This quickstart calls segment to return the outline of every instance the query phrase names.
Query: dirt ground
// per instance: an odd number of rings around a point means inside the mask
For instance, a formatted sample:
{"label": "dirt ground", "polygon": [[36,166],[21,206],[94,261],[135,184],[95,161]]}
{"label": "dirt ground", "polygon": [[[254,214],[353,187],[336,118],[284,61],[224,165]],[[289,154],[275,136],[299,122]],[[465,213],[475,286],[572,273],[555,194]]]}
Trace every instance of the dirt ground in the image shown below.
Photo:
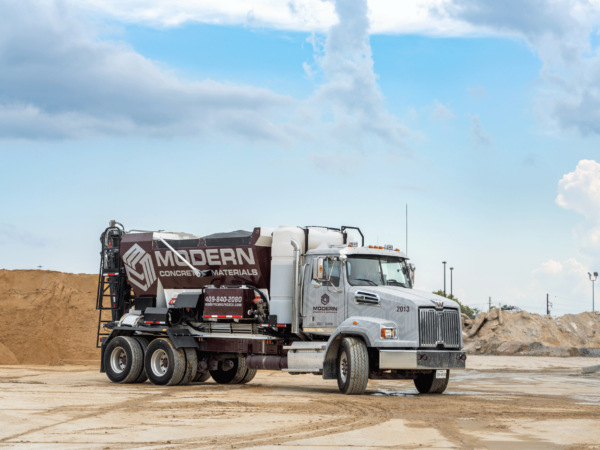
{"label": "dirt ground", "polygon": [[580,366],[600,363],[600,359],[477,355],[468,358],[469,371],[453,371],[448,389],[444,395],[418,395],[411,381],[370,381],[366,396],[344,396],[339,393],[335,381],[325,381],[314,375],[290,375],[277,372],[262,372],[248,385],[223,386],[210,382],[181,387],[158,387],[147,383],[140,385],[114,385],[94,366],[0,366],[0,448],[35,449],[213,449],[247,448],[276,449],[431,449],[435,448],[506,449],[600,449],[600,374],[581,375]]}

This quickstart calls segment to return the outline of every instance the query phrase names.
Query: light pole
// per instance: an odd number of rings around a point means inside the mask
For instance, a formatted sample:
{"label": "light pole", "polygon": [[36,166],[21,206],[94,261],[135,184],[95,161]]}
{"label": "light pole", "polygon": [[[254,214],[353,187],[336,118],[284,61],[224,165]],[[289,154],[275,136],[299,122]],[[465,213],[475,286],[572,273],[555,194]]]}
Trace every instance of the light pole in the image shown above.
{"label": "light pole", "polygon": [[450,267],[450,277],[451,291],[450,295],[452,299],[453,297],[453,267]]}
{"label": "light pole", "polygon": [[592,282],[592,291],[593,297],[592,295],[593,303],[593,311],[595,311],[595,304],[594,306],[595,300],[595,293],[594,284],[596,280],[597,282],[598,276],[598,272],[594,272],[592,276],[592,273],[588,272],[589,277]]}
{"label": "light pole", "polygon": [[446,261],[443,261],[444,269],[444,296],[446,296]]}

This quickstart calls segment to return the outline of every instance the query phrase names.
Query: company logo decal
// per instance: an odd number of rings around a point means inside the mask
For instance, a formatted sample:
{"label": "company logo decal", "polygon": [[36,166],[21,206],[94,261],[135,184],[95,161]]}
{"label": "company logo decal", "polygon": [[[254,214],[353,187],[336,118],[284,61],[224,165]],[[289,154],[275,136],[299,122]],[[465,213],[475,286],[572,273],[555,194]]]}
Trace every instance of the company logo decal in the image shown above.
{"label": "company logo decal", "polygon": [[439,301],[431,300],[434,304],[436,308],[440,309],[443,308],[443,301]]}
{"label": "company logo decal", "polygon": [[336,313],[339,311],[338,310],[337,306],[326,306],[330,303],[330,298],[328,294],[323,294],[321,297],[321,304],[324,306],[313,306],[312,311],[317,314],[324,313]]}
{"label": "company logo decal", "polygon": [[[172,251],[155,251],[156,266],[160,277],[190,277],[194,275],[193,271],[188,269],[189,264],[199,268],[208,266],[211,270],[204,270],[202,276],[259,276],[259,272],[257,268],[251,268],[252,266],[256,267],[255,256],[252,249],[232,248],[223,248],[219,249],[210,249],[176,250],[182,258],[176,257]],[[161,270],[162,267],[170,269],[174,268],[178,270]]]}
{"label": "company logo decal", "polygon": [[[141,289],[145,291],[155,282],[157,278],[154,269],[151,257],[146,251],[137,244],[134,244],[123,256],[123,260],[127,274],[128,281]],[[137,267],[139,263],[139,270]]]}

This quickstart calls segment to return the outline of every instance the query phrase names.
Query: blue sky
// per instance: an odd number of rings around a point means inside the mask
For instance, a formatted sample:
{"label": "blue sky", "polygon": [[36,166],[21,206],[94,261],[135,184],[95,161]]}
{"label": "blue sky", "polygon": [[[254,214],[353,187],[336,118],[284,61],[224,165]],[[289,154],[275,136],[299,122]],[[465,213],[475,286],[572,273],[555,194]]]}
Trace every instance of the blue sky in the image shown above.
{"label": "blue sky", "polygon": [[202,234],[263,226],[294,225],[360,225],[370,243],[390,243],[405,249],[405,203],[409,205],[409,255],[417,266],[418,287],[433,291],[443,286],[442,260],[455,267],[454,293],[473,306],[499,301],[542,313],[548,292],[558,314],[591,309],[591,286],[586,271],[600,269],[600,171],[598,143],[600,104],[597,95],[596,10],[594,4],[553,1],[542,2],[410,1],[403,10],[381,1],[341,0],[335,2],[295,1],[284,7],[269,0],[227,3],[178,0],[167,6],[148,0],[143,7],[133,1],[46,2],[8,0],[0,9],[0,153],[3,162],[0,180],[0,267],[94,273],[98,265],[98,237],[111,218],[131,229],[166,229]]}

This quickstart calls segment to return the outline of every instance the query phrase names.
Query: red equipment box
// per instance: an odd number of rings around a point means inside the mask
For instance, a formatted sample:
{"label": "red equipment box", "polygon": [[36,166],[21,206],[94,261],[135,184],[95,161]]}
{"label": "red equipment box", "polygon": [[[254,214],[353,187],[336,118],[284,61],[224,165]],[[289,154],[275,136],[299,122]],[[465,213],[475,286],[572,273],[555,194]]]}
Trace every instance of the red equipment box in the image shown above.
{"label": "red equipment box", "polygon": [[235,319],[254,319],[253,315],[249,314],[250,310],[254,309],[254,300],[257,296],[253,289],[237,288],[205,288],[204,313],[204,318]]}

